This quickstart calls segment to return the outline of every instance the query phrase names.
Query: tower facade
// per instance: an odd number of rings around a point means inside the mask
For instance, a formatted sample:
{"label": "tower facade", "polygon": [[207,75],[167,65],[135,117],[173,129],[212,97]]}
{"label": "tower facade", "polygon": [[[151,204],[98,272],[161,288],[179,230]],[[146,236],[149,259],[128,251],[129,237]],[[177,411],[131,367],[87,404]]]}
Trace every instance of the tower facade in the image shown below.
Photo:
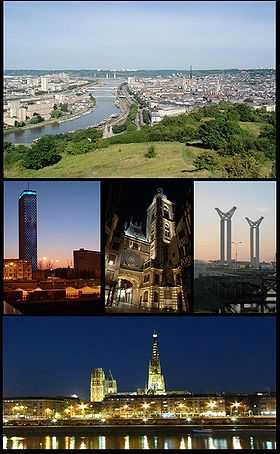
{"label": "tower facade", "polygon": [[36,191],[29,190],[25,190],[20,194],[19,201],[19,259],[31,261],[32,265],[32,271],[37,271],[37,196]]}
{"label": "tower facade", "polygon": [[260,260],[259,245],[259,227],[261,223],[264,218],[262,217],[257,220],[258,221],[252,221],[247,217],[244,219],[246,219],[250,227],[250,263],[252,267],[259,267]]}
{"label": "tower facade", "polygon": [[172,240],[176,234],[174,216],[173,203],[167,199],[160,187],[147,210],[146,237],[150,244],[150,259],[159,266],[163,267],[168,261],[168,247]]}
{"label": "tower facade", "polygon": [[106,395],[113,394],[117,394],[117,381],[113,377],[111,371],[109,371],[109,375],[107,378],[102,368],[97,368],[92,370],[91,374],[90,385],[90,398],[91,402],[99,402],[103,401]]}
{"label": "tower facade", "polygon": [[105,382],[105,395],[116,394],[117,392],[117,382],[113,377],[111,371],[109,371],[109,375],[106,377]]}
{"label": "tower facade", "polygon": [[[223,265],[225,262],[229,265],[230,265],[232,260],[231,255],[232,246],[231,235],[231,219],[237,207],[233,207],[232,209],[227,212],[222,212],[219,208],[215,208],[215,209],[219,215],[220,219],[220,261]],[[225,239],[225,227],[227,230],[226,241]],[[226,250],[226,260],[225,257],[225,248]]]}
{"label": "tower facade", "polygon": [[91,402],[99,402],[104,400],[105,394],[105,376],[104,372],[102,368],[97,368],[92,370],[91,376],[90,391],[90,398]]}
{"label": "tower facade", "polygon": [[182,290],[182,283],[181,260],[179,254],[174,205],[167,197],[160,187],[154,195],[152,200],[146,211],[146,228],[144,233],[143,223],[133,219],[125,223],[119,246],[118,261],[112,254],[107,256],[106,270],[110,269],[112,265],[117,264],[115,268],[115,287],[112,291],[112,304],[116,306],[126,305],[127,307],[136,306],[154,311],[185,311],[186,304]]}
{"label": "tower facade", "polygon": [[164,377],[161,370],[158,341],[158,337],[156,333],[153,334],[152,358],[149,364],[148,378],[148,382],[147,393],[160,394],[165,394],[165,382]]}

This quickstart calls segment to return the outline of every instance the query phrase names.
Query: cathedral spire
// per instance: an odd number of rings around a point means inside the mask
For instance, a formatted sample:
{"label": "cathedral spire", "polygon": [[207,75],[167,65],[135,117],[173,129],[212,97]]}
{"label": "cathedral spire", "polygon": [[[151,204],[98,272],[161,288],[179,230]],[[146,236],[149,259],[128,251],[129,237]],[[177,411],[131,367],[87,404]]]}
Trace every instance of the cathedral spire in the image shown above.
{"label": "cathedral spire", "polygon": [[158,337],[157,333],[154,330],[153,337],[152,354],[152,358],[149,364],[148,385],[147,392],[151,393],[160,394],[165,394],[165,384],[164,377],[161,371],[159,352]]}

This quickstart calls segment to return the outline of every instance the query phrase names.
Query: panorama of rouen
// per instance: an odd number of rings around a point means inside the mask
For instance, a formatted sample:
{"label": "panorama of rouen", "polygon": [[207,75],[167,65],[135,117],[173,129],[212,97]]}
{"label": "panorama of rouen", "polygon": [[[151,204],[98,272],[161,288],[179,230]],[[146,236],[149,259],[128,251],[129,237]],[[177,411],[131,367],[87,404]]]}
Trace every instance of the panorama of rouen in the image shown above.
{"label": "panorama of rouen", "polygon": [[29,448],[46,449],[234,449],[248,448],[265,450],[275,448],[275,421],[276,409],[275,386],[275,320],[271,317],[146,317],[107,317],[52,317],[50,334],[50,317],[42,317],[34,324],[31,318],[7,317],[4,323],[5,357],[4,392],[4,443],[6,448],[23,449]]}
{"label": "panorama of rouen", "polygon": [[197,178],[275,178],[275,1],[227,2],[165,2],[111,1],[67,2],[6,1],[5,9],[4,138],[4,171],[6,177],[37,178],[162,177]]}

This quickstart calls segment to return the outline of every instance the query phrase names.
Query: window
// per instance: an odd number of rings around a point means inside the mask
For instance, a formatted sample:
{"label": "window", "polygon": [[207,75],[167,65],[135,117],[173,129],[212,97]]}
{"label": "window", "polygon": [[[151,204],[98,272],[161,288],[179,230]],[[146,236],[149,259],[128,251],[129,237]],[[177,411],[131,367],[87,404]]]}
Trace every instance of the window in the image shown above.
{"label": "window", "polygon": [[160,278],[159,274],[155,274],[154,277],[154,284],[159,284],[160,282]]}
{"label": "window", "polygon": [[133,245],[133,249],[137,249],[138,251],[138,244],[134,242]]}
{"label": "window", "polygon": [[165,289],[164,291],[164,295],[166,299],[168,299],[172,298],[172,293],[171,289]]}
{"label": "window", "polygon": [[144,302],[148,302],[148,291],[145,291],[144,293],[143,300]]}
{"label": "window", "polygon": [[158,302],[159,300],[158,296],[158,292],[155,291],[153,295],[153,300],[154,302]]}
{"label": "window", "polygon": [[150,276],[151,275],[148,274],[144,275],[144,283],[147,282],[149,282],[150,278]]}

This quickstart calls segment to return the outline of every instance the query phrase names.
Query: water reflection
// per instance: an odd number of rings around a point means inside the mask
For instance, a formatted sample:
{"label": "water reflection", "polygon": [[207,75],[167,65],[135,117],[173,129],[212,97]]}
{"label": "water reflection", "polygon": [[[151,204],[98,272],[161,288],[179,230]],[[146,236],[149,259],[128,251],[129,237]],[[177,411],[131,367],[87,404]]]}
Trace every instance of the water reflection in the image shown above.
{"label": "water reflection", "polygon": [[130,449],[129,440],[129,435],[126,435],[124,438],[124,449]]}
{"label": "water reflection", "polygon": [[258,432],[248,432],[236,431],[233,437],[231,432],[219,431],[210,436],[201,434],[195,435],[190,432],[172,433],[157,432],[156,435],[151,432],[138,434],[132,431],[128,433],[116,432],[112,432],[107,434],[95,432],[74,434],[74,435],[65,434],[28,436],[23,437],[17,436],[10,436],[4,435],[3,440],[3,449],[63,449],[67,450],[76,449],[167,449],[229,449],[276,449],[275,432],[262,430]]}
{"label": "water reflection", "polygon": [[233,449],[242,449],[240,441],[240,438],[236,436],[235,435],[232,439],[233,447]]}
{"label": "water reflection", "polygon": [[99,449],[106,449],[106,437],[104,436],[100,436],[98,437],[99,441]]}
{"label": "water reflection", "polygon": [[186,449],[186,446],[184,438],[182,436],[180,443],[179,449]]}

